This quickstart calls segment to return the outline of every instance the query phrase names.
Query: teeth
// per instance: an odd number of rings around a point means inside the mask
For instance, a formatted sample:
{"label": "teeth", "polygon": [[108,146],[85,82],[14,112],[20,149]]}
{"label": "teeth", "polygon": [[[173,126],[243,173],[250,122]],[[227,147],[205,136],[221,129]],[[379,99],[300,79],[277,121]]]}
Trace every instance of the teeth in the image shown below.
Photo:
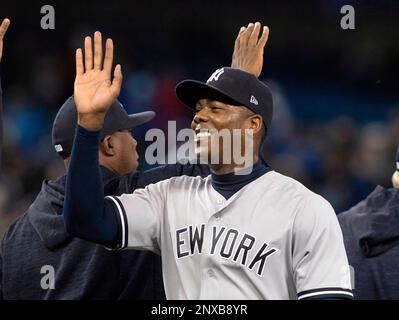
{"label": "teeth", "polygon": [[196,137],[199,138],[205,137],[209,137],[211,136],[210,132],[206,131],[203,131],[198,133],[197,132]]}

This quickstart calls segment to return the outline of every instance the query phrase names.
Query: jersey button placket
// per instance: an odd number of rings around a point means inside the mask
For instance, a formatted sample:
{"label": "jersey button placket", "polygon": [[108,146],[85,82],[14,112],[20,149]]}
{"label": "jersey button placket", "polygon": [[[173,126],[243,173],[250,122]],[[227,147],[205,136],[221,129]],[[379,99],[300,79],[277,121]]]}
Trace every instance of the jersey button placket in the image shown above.
{"label": "jersey button placket", "polygon": [[219,212],[225,204],[225,201],[221,198],[217,198],[216,201],[217,206],[216,206],[218,211],[214,216],[214,217],[216,221],[220,221],[221,217],[221,213]]}
{"label": "jersey button placket", "polygon": [[216,275],[214,270],[213,269],[209,269],[207,272],[208,276],[211,278],[216,278]]}

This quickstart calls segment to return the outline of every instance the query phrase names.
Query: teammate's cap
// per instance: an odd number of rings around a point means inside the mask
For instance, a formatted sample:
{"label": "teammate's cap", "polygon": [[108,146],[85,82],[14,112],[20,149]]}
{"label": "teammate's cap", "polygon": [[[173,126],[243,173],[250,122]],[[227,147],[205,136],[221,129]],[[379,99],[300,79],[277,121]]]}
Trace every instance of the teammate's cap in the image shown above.
{"label": "teammate's cap", "polygon": [[[77,121],[77,109],[72,96],[67,99],[58,112],[53,123],[52,136],[52,141],[56,151],[60,156],[65,157],[71,154]],[[121,130],[126,130],[145,123],[154,118],[155,114],[153,111],[149,111],[128,115],[122,104],[117,99],[109,109],[106,114],[103,128],[100,135],[101,138]]]}
{"label": "teammate's cap", "polygon": [[199,99],[206,98],[217,100],[235,105],[241,105],[246,107],[256,113],[261,115],[266,128],[270,128],[273,112],[273,100],[271,90],[254,75],[237,69],[225,67],[216,70],[209,78],[206,83],[194,80],[185,80],[179,83],[176,87],[176,95],[184,104],[194,110]]}

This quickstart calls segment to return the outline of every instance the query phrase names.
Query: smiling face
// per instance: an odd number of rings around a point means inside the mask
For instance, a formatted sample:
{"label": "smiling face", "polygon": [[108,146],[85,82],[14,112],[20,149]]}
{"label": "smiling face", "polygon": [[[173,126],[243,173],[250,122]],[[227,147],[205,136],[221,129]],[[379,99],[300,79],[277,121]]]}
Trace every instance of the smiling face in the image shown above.
{"label": "smiling face", "polygon": [[[262,126],[262,117],[243,106],[236,106],[219,101],[207,99],[200,99],[196,105],[196,113],[191,124],[191,128],[195,131],[196,135],[197,155],[212,164],[211,168],[219,170],[222,165],[225,171],[229,171],[237,165],[231,161],[228,164],[224,159],[234,159],[233,154],[235,152],[234,148],[238,148],[242,155],[245,150],[245,138],[246,136],[245,129],[249,129],[253,130],[255,139]],[[218,163],[213,163],[212,158],[217,152]],[[258,159],[257,154],[257,150],[251,150],[256,157],[255,161]],[[230,141],[226,138],[225,132],[230,133]],[[219,143],[213,144],[211,139],[217,139]],[[239,139],[233,139],[235,134],[239,134]],[[257,144],[254,144],[255,149]]]}

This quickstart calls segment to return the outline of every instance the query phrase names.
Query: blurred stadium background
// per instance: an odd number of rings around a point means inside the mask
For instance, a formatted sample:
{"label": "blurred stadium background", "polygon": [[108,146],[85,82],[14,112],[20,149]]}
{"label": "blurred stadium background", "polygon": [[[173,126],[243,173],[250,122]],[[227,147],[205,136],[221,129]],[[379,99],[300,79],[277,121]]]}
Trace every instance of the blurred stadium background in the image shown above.
{"label": "blurred stadium background", "polygon": [[[269,139],[269,162],[274,169],[297,179],[329,200],[337,212],[345,210],[363,198],[377,185],[390,186],[390,177],[394,169],[394,154],[399,141],[399,96],[398,91],[399,51],[399,1],[339,1],[329,0],[307,1],[206,1],[62,1],[24,2],[19,0],[0,4],[0,17],[10,17],[12,24],[6,36],[1,71],[4,105],[5,138],[3,160],[0,177],[0,237],[9,225],[25,211],[39,191],[44,178],[54,179],[64,173],[63,164],[54,151],[51,142],[51,128],[53,119],[60,106],[73,92],[75,48],[82,45],[84,36],[92,34],[97,29],[112,37],[116,46],[116,61],[122,64],[124,76],[123,90],[120,99],[130,113],[153,109],[158,115],[149,125],[136,130],[135,135],[139,141],[144,139],[145,130],[154,127],[167,129],[167,120],[177,120],[180,128],[187,127],[191,120],[191,113],[179,104],[174,95],[174,84],[185,78],[206,79],[218,67],[230,65],[234,40],[240,27],[256,20],[268,25],[271,31],[265,54],[265,62],[261,78],[273,88],[275,95],[275,116]],[[356,29],[344,31],[340,27],[340,7],[346,4],[354,5],[356,14]],[[40,7],[46,3],[55,7],[55,30],[41,30],[40,25]],[[143,156],[144,142],[139,147],[141,157],[140,170],[148,168]]]}

